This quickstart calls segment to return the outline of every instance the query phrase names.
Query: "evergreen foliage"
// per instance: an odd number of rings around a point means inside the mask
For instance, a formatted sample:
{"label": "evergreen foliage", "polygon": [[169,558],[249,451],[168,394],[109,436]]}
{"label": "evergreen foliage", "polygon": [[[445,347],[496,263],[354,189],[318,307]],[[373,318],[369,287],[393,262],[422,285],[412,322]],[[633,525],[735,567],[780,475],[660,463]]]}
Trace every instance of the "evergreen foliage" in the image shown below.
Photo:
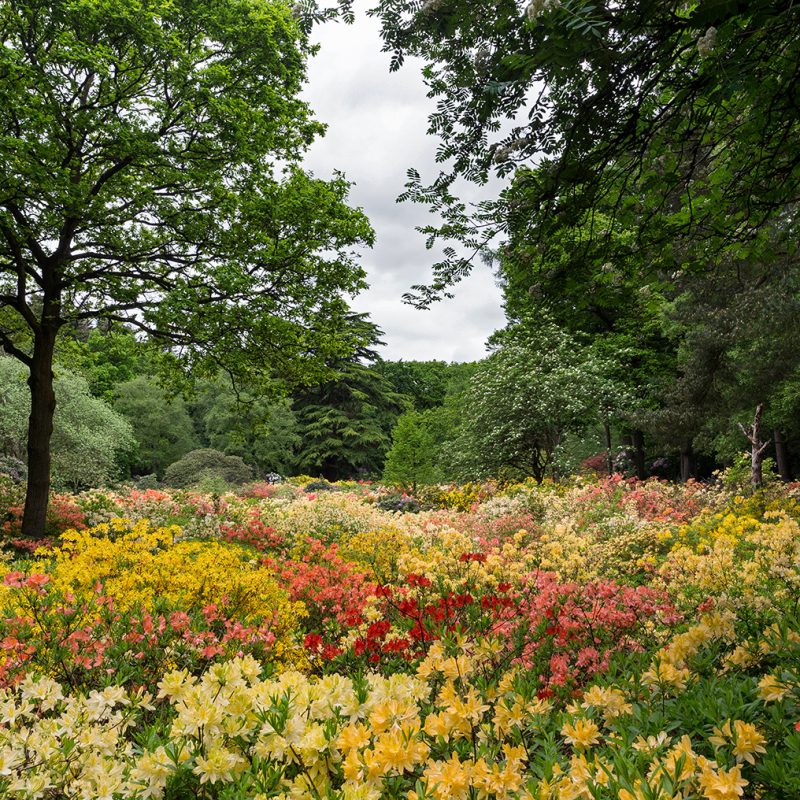
{"label": "evergreen foliage", "polygon": [[433,483],[436,477],[435,464],[436,458],[433,440],[428,429],[424,415],[417,411],[407,411],[399,417],[392,433],[392,444],[386,455],[383,476],[384,483],[398,486],[416,492],[417,485]]}
{"label": "evergreen foliage", "polygon": [[405,407],[405,399],[395,392],[386,378],[371,366],[379,359],[375,349],[380,343],[381,330],[362,314],[352,313],[348,320],[348,328],[357,341],[363,341],[367,344],[359,347],[352,356],[331,361],[328,365],[335,374],[334,378],[295,395],[293,407],[301,435],[295,463],[296,469],[303,474],[320,475],[330,480],[380,474],[385,453],[389,446],[391,429],[398,415]]}

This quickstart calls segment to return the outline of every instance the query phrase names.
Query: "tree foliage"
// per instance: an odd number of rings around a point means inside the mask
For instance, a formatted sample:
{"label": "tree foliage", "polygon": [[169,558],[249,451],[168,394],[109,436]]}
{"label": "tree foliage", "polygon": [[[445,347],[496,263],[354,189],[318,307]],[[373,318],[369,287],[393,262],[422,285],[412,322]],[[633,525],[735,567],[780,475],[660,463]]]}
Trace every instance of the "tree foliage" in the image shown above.
{"label": "tree foliage", "polygon": [[372,366],[378,359],[375,349],[380,343],[381,330],[362,314],[351,314],[347,327],[357,341],[366,341],[368,345],[359,347],[352,356],[331,361],[329,365],[336,377],[296,394],[293,405],[301,437],[294,466],[303,473],[320,475],[330,480],[377,474],[382,470],[384,456],[390,444],[390,432],[397,417],[405,408],[406,400],[394,391],[386,378]]}
{"label": "tree foliage", "polygon": [[263,475],[269,473],[287,474],[291,472],[300,437],[296,420],[290,406],[290,400],[259,391],[259,387],[234,387],[229,378],[221,375],[200,385],[198,394],[191,404],[199,435],[207,446],[241,458]]}
{"label": "tree foliage", "polygon": [[347,307],[344,295],[363,287],[363,272],[356,262],[356,247],[372,242],[372,232],[362,212],[345,205],[349,186],[341,174],[326,182],[304,172],[299,164],[308,145],[323,129],[300,96],[309,44],[289,5],[277,0],[147,0],[24,1],[0,5],[0,300],[0,346],[28,367],[32,402],[28,441],[29,479],[23,530],[33,537],[43,532],[50,465],[49,444],[55,401],[52,390],[52,361],[59,331],[88,319],[118,321],[166,340],[177,363],[216,374],[220,361],[233,373],[299,380],[322,375],[324,362],[347,349],[339,333]]}
{"label": "tree foliage", "polygon": [[[58,407],[54,422],[53,442],[53,484],[59,490],[76,490],[104,485],[119,477],[121,464],[135,445],[132,426],[125,417],[117,413],[103,401],[93,396],[83,376],[58,367],[55,384]],[[25,368],[9,356],[0,356],[0,441],[4,455],[18,458],[25,453],[30,400],[25,381]]]}
{"label": "tree foliage", "polygon": [[128,457],[127,465],[133,476],[150,475],[163,475],[166,468],[197,447],[198,443],[192,422],[184,401],[180,396],[172,397],[152,378],[140,376],[116,385],[114,408],[130,422],[133,428],[136,445]]}
{"label": "tree foliage", "polygon": [[418,484],[431,484],[436,478],[436,455],[432,438],[423,413],[411,410],[400,415],[392,432],[392,444],[386,455],[383,476],[384,482],[415,491]]}
{"label": "tree foliage", "polygon": [[[422,57],[431,94],[439,101],[429,127],[441,140],[438,158],[445,166],[430,186],[412,169],[406,196],[430,204],[444,215],[443,225],[426,228],[432,238],[456,239],[469,248],[448,250],[429,287],[416,287],[416,300],[425,306],[471,269],[471,258],[516,218],[524,221],[536,241],[546,250],[553,230],[587,222],[590,240],[611,249],[609,227],[594,219],[596,211],[609,212],[624,224],[634,217],[637,242],[694,267],[759,246],[762,231],[779,220],[786,241],[796,238],[796,214],[791,210],[800,198],[800,121],[797,110],[800,63],[800,8],[791,2],[721,0],[711,3],[557,0],[501,1],[478,0],[380,0],[373,12],[381,18],[385,48],[393,54],[393,68],[399,68],[407,54]],[[526,190],[470,210],[452,190],[458,175],[483,183],[492,172],[506,177],[535,162],[516,176]]]}
{"label": "tree foliage", "polygon": [[455,449],[461,465],[462,477],[471,478],[502,475],[519,477],[530,476],[541,482],[553,465],[556,452],[568,434],[580,432],[590,424],[602,420],[602,407],[614,398],[616,390],[608,375],[609,366],[590,349],[547,319],[525,321],[503,332],[498,349],[482,363],[467,392],[464,403],[464,415]]}

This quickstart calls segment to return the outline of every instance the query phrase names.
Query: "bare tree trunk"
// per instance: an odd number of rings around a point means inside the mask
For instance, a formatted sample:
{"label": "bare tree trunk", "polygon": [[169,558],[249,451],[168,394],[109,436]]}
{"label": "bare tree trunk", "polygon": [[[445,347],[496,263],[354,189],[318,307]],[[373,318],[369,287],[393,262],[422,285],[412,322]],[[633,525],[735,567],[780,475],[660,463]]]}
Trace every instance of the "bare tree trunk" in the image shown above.
{"label": "bare tree trunk", "polygon": [[46,519],[49,499],[51,462],[50,446],[56,402],[54,389],[53,358],[57,329],[42,325],[35,333],[32,360],[28,382],[31,394],[31,410],[29,418],[27,448],[27,466],[28,472],[27,487],[22,524],[22,536],[34,539],[44,538],[46,531]]}
{"label": "bare tree trunk", "polygon": [[687,440],[682,448],[680,456],[680,481],[686,483],[693,475],[694,470],[692,440]]}
{"label": "bare tree trunk", "polygon": [[782,435],[779,429],[775,428],[773,432],[777,467],[782,481],[786,482],[790,482],[792,478],[788,455],[786,445]]}
{"label": "bare tree trunk", "polygon": [[605,421],[604,428],[606,444],[606,452],[607,472],[610,477],[613,473],[612,438],[611,433],[611,429],[609,423]]}
{"label": "bare tree trunk", "polygon": [[747,429],[740,423],[739,427],[751,444],[751,484],[754,491],[763,486],[763,458],[769,442],[761,442],[761,421],[763,413],[763,404],[758,404],[751,427]]}

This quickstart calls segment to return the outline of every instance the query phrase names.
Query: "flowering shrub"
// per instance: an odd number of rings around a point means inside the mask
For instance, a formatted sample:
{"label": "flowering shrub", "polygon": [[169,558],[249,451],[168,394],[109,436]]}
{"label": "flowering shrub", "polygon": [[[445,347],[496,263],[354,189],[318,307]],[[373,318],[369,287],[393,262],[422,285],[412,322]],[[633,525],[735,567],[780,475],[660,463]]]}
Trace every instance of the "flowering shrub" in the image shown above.
{"label": "flowering shrub", "polygon": [[100,688],[111,683],[129,683],[139,686],[154,686],[164,671],[180,666],[194,672],[201,671],[209,662],[246,653],[257,656],[262,664],[273,664],[276,658],[274,618],[255,619],[250,625],[227,615],[214,603],[188,612],[181,606],[160,599],[150,611],[137,606],[121,612],[112,598],[103,594],[101,587],[84,599],[55,588],[47,575],[10,572],[5,575],[6,602],[0,627],[3,655],[0,659],[0,686],[16,684],[30,672],[46,674],[71,687]]}
{"label": "flowering shrub", "polygon": [[[467,798],[473,795],[500,798],[697,798],[733,800],[743,796],[772,798],[795,796],[799,783],[797,748],[800,738],[792,723],[800,698],[797,672],[765,673],[757,682],[743,673],[732,674],[724,692],[711,680],[720,657],[707,658],[704,670],[689,672],[682,690],[656,678],[642,683],[599,683],[589,688],[564,710],[534,695],[524,670],[493,671],[494,645],[467,646],[456,641],[448,647],[433,645],[415,675],[309,678],[291,671],[263,680],[259,663],[249,656],[211,666],[199,680],[183,670],[168,671],[159,682],[156,699],[146,693],[130,693],[119,687],[70,696],[48,677],[31,677],[1,697],[4,725],[0,729],[1,787],[8,795],[33,797],[47,787],[68,797],[90,791],[94,797],[163,797],[168,785],[183,787],[185,795],[227,791],[226,796],[300,798]],[[694,637],[695,654],[727,636],[727,624],[709,619]],[[141,749],[130,746],[154,709],[161,708],[166,720]],[[36,753],[24,745],[31,735],[39,744]],[[788,768],[776,775],[776,757]],[[88,742],[103,748],[93,757]]]}
{"label": "flowering shrub", "polygon": [[273,649],[275,659],[290,658],[294,649],[292,634],[305,611],[302,605],[291,602],[270,571],[253,561],[248,551],[238,546],[211,542],[174,541],[179,530],[175,528],[151,528],[145,521],[134,523],[121,519],[84,531],[63,534],[60,546],[44,553],[32,568],[32,572],[46,575],[56,590],[74,595],[77,601],[85,601],[101,589],[103,595],[113,599],[114,607],[122,612],[138,608],[152,613],[161,601],[190,613],[213,605],[225,617],[248,625],[268,621],[275,639]]}
{"label": "flowering shrub", "polygon": [[[21,539],[21,533],[24,504],[24,487],[13,482],[4,475],[0,475],[0,543],[4,540],[23,550],[30,549],[27,543]],[[72,498],[66,495],[54,494],[50,500],[47,513],[45,530],[47,538],[55,538],[68,529],[82,529],[86,526],[85,517],[80,508]]]}
{"label": "flowering shrub", "polygon": [[380,509],[381,487],[350,484],[335,492],[303,492],[309,480],[215,496],[195,491],[124,490],[87,492],[71,502],[91,527],[61,532],[49,548],[0,558],[0,796],[14,798],[220,798],[466,800],[774,800],[800,796],[800,506],[797,486],[776,487],[744,499],[712,487],[631,481],[616,476],[564,485],[423,487],[418,514]]}

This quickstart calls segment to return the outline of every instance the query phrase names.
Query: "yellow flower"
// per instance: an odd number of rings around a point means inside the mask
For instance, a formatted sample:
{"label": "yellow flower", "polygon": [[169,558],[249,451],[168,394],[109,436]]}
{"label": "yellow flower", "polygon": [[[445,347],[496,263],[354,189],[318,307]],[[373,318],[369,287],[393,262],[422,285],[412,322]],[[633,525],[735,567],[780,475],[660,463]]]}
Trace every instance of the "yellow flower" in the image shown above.
{"label": "yellow flower", "polygon": [[733,722],[735,744],[733,750],[737,762],[746,761],[751,764],[755,764],[754,754],[767,752],[763,745],[767,742],[765,738],[752,724],[738,720]]}
{"label": "yellow flower", "polygon": [[400,773],[413,770],[416,764],[423,762],[429,753],[429,749],[427,745],[416,739],[413,729],[408,729],[404,731],[394,730],[383,734],[376,740],[374,748],[375,760],[380,766],[382,772],[386,774],[395,772]]}
{"label": "yellow flower", "polygon": [[640,735],[636,739],[631,746],[641,752],[650,753],[671,742],[666,732],[662,731],[656,736],[648,736],[646,739]]}
{"label": "yellow flower", "polygon": [[744,786],[748,785],[748,781],[742,778],[740,768],[736,766],[727,771],[721,770],[715,772],[711,769],[704,770],[700,777],[699,782],[706,800],[736,800],[744,794]]}
{"label": "yellow flower", "polygon": [[771,674],[767,674],[761,678],[758,684],[759,688],[759,696],[766,702],[772,702],[782,700],[790,691],[789,687],[784,684],[775,676]]}
{"label": "yellow flower", "polygon": [[461,762],[456,753],[452,753],[450,760],[443,762],[434,762],[427,767],[424,776],[433,791],[433,795],[436,800],[464,800],[468,797],[470,782],[470,764]]}
{"label": "yellow flower", "polygon": [[561,734],[565,737],[565,741],[570,744],[579,749],[584,749],[597,743],[600,739],[598,726],[591,720],[580,718],[574,724],[566,723],[561,730]]}
{"label": "yellow flower", "polygon": [[593,686],[584,693],[582,705],[583,708],[595,707],[602,711],[606,720],[616,717],[623,714],[628,714],[632,712],[632,708],[631,704],[626,702],[623,692],[618,689]]}
{"label": "yellow flower", "polygon": [[199,756],[196,760],[196,765],[192,771],[199,776],[201,784],[208,782],[213,784],[219,781],[232,781],[234,773],[238,768],[242,768],[246,762],[242,757],[220,746],[215,746],[210,749],[206,757]]}
{"label": "yellow flower", "polygon": [[721,727],[714,727],[712,736],[709,737],[709,741],[715,748],[719,748],[725,746],[732,736],[731,721],[727,720]]}
{"label": "yellow flower", "polygon": [[370,734],[366,727],[360,722],[355,722],[344,728],[340,733],[337,742],[338,747],[347,754],[352,750],[359,749],[367,745],[370,740]]}

